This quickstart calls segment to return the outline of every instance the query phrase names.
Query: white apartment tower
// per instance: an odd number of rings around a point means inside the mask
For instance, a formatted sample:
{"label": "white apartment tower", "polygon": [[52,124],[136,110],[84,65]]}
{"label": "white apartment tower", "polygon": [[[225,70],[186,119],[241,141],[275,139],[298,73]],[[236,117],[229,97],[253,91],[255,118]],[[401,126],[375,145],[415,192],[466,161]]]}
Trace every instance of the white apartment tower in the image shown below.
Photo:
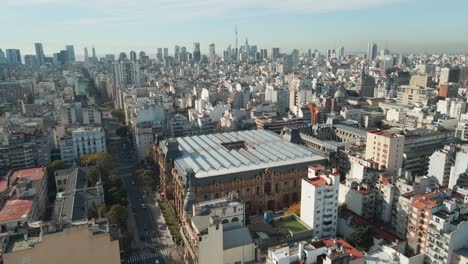
{"label": "white apartment tower", "polygon": [[113,75],[114,85],[122,87],[129,86],[133,86],[140,87],[140,75],[139,71],[140,71],[139,63],[136,61],[127,61],[121,60],[123,61],[117,61],[113,62]]}
{"label": "white apartment tower", "polygon": [[308,178],[302,180],[301,201],[301,220],[308,225],[313,228],[315,235],[319,238],[333,237],[336,236],[337,228],[338,202],[340,179],[340,175],[335,172],[330,173],[326,171],[322,172],[322,167],[309,167],[308,174]]}

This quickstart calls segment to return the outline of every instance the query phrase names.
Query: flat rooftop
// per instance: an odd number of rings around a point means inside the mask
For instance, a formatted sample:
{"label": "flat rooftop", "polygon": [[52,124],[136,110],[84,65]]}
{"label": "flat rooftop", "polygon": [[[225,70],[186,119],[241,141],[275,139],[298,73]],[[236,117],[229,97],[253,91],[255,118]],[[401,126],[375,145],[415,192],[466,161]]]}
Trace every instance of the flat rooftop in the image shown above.
{"label": "flat rooftop", "polygon": [[[180,175],[186,175],[187,169],[193,169],[196,178],[203,178],[228,174],[232,174],[284,166],[293,166],[297,164],[309,164],[315,161],[321,161],[325,158],[318,153],[300,145],[293,144],[273,132],[259,129],[261,130],[256,130],[233,132],[196,136],[182,137],[176,138],[179,146],[180,155],[175,160],[175,167],[178,171]],[[160,146],[164,151],[168,151],[165,145],[166,141],[161,141]]]}
{"label": "flat rooftop", "polygon": [[12,173],[10,182],[14,182],[16,179],[20,179],[29,178],[31,181],[42,180],[43,177],[45,173],[45,167],[35,167],[31,168],[16,170]]}
{"label": "flat rooftop", "polygon": [[26,200],[8,200],[1,211],[0,212],[0,222],[7,222],[25,220],[30,212],[32,207],[32,201]]}

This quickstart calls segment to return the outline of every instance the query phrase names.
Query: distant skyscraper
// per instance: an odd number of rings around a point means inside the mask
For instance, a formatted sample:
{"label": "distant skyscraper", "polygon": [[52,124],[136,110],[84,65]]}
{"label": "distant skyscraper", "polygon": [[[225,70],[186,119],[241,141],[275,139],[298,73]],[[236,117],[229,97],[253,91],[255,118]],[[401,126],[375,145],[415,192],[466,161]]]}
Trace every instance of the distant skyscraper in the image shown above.
{"label": "distant skyscraper", "polygon": [[162,48],[158,48],[157,51],[156,57],[158,60],[162,60],[163,56],[163,53]]}
{"label": "distant skyscraper", "polygon": [[21,56],[20,51],[19,49],[6,49],[6,55],[8,64],[13,65],[22,64],[21,60]]}
{"label": "distant skyscraper", "polygon": [[136,61],[137,60],[137,56],[136,52],[132,50],[131,52],[130,50],[130,60],[132,61]]}
{"label": "distant skyscraper", "polygon": [[40,43],[35,43],[36,58],[39,65],[44,65],[45,63],[45,57],[42,44]]}
{"label": "distant skyscraper", "polygon": [[249,48],[250,55],[253,56],[257,53],[257,46],[255,45],[251,45]]}
{"label": "distant skyscraper", "polygon": [[249,56],[250,54],[250,48],[247,37],[245,43],[245,54],[246,52]]}
{"label": "distant skyscraper", "polygon": [[86,48],[84,48],[84,61],[87,62],[89,61],[88,49]]}
{"label": "distant skyscraper", "polygon": [[94,47],[92,47],[92,57],[95,62],[97,60],[96,51]]}
{"label": "distant skyscraper", "polygon": [[174,50],[174,57],[176,61],[180,61],[180,47],[177,45],[175,45]]}
{"label": "distant skyscraper", "polygon": [[369,43],[368,45],[367,52],[367,59],[370,61],[374,61],[377,56],[377,44],[373,43]]}
{"label": "distant skyscraper", "polygon": [[75,57],[74,46],[72,45],[66,45],[65,48],[67,53],[67,57],[69,57],[66,59],[70,62],[75,62],[76,58]]}
{"label": "distant skyscraper", "polygon": [[168,58],[169,56],[168,48],[164,48],[164,54],[163,52],[164,58]]}
{"label": "distant skyscraper", "polygon": [[180,61],[182,62],[186,62],[188,58],[187,51],[186,47],[184,45],[182,48],[181,46]]}
{"label": "distant skyscraper", "polygon": [[338,50],[338,56],[341,61],[343,59],[345,54],[345,50],[343,46],[340,46]]}
{"label": "distant skyscraper", "polygon": [[216,57],[215,44],[213,43],[209,45],[209,58],[210,62],[213,62],[211,63],[215,62]]}
{"label": "distant skyscraper", "polygon": [[127,60],[127,54],[124,52],[120,52],[119,56],[119,60],[124,61],[122,60]]}
{"label": "distant skyscraper", "polygon": [[267,49],[261,49],[261,60],[266,60],[268,58],[267,55]]}
{"label": "distant skyscraper", "polygon": [[331,49],[327,49],[327,59],[330,60],[332,56],[332,50]]}
{"label": "distant skyscraper", "polygon": [[0,63],[6,63],[7,61],[6,56],[2,49],[0,49]]}
{"label": "distant skyscraper", "polygon": [[139,60],[140,64],[145,64],[147,60],[147,57],[145,52],[144,51],[140,51],[139,54]]}
{"label": "distant skyscraper", "polygon": [[196,42],[195,44],[194,42],[193,60],[197,62],[198,62],[202,59],[201,58],[200,43]]}
{"label": "distant skyscraper", "polygon": [[276,59],[280,58],[280,49],[278,48],[272,48],[272,55],[271,55],[273,60]]}

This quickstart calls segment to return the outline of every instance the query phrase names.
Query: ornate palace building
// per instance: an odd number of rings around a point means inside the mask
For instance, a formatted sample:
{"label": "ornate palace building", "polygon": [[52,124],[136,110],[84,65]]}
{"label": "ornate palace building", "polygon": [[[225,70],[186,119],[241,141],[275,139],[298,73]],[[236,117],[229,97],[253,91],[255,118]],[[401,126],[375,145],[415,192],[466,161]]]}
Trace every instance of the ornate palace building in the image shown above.
{"label": "ornate palace building", "polygon": [[301,145],[294,144],[272,132],[264,130],[252,130],[244,131],[174,138],[158,142],[153,148],[153,156],[160,168],[161,192],[169,199],[173,200],[178,214],[182,216],[184,199],[190,184],[198,202],[221,198],[232,192],[236,192],[245,203],[245,208],[248,213],[260,213],[266,210],[278,210],[287,207],[291,204],[300,201],[301,187],[301,180],[307,178],[309,165],[326,164],[326,159],[317,153]]}

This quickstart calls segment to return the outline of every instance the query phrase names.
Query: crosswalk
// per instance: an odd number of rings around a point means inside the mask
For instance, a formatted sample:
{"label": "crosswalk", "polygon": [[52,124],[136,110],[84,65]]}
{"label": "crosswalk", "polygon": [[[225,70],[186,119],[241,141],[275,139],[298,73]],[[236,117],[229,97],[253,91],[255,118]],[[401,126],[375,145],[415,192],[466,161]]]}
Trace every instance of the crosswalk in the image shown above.
{"label": "crosswalk", "polygon": [[[127,257],[126,262],[127,264],[146,263],[155,263],[155,259],[161,260],[166,259],[168,258],[170,254],[166,248],[163,248],[159,249],[155,249],[154,252],[150,251],[144,251],[132,254],[131,255]],[[160,263],[163,264],[162,260]]]}

